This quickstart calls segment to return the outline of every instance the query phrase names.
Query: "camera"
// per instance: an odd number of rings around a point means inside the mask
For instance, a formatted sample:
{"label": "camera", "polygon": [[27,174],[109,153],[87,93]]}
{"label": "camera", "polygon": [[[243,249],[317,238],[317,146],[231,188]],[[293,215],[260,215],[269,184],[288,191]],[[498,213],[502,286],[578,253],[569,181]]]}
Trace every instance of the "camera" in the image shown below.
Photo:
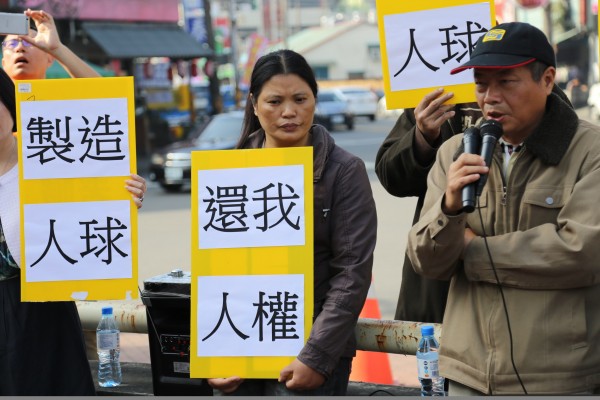
{"label": "camera", "polygon": [[0,13],[0,34],[7,35],[9,34],[26,35],[29,33],[29,17],[22,13]]}

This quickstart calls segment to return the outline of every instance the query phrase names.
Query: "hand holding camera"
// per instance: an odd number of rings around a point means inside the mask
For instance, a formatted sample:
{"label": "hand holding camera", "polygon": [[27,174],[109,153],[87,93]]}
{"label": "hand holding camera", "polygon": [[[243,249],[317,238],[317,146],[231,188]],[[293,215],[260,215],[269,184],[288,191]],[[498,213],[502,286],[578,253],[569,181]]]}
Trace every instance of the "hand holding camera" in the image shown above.
{"label": "hand holding camera", "polygon": [[29,32],[29,17],[22,13],[0,13],[0,34],[6,35],[10,34],[23,35],[27,35]]}
{"label": "hand holding camera", "polygon": [[[17,13],[0,13],[0,34],[7,34],[20,35],[22,39],[43,50],[52,55],[61,48],[61,42],[52,16],[44,11],[27,9],[23,14]],[[35,25],[35,29],[30,34],[30,19],[34,21]]]}

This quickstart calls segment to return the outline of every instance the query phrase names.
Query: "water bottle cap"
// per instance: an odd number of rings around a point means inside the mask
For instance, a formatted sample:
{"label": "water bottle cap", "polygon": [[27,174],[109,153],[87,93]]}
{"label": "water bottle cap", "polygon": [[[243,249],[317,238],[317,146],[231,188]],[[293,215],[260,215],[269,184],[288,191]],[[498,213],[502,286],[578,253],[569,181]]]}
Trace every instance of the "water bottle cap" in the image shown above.
{"label": "water bottle cap", "polygon": [[425,325],[421,326],[421,332],[422,336],[432,336],[434,332],[434,327],[430,325]]}
{"label": "water bottle cap", "polygon": [[112,315],[113,312],[113,308],[111,307],[103,307],[102,310],[102,315]]}

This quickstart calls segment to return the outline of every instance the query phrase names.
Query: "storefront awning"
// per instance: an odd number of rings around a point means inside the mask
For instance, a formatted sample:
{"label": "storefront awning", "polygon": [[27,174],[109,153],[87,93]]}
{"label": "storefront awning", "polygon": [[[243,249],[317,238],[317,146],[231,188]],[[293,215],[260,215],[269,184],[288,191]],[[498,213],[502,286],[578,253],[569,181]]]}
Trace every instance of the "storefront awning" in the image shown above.
{"label": "storefront awning", "polygon": [[92,40],[96,42],[109,58],[120,59],[143,57],[166,57],[178,59],[187,59],[211,56],[212,50],[205,44],[201,44],[175,24],[147,24],[84,23],[82,27]]}

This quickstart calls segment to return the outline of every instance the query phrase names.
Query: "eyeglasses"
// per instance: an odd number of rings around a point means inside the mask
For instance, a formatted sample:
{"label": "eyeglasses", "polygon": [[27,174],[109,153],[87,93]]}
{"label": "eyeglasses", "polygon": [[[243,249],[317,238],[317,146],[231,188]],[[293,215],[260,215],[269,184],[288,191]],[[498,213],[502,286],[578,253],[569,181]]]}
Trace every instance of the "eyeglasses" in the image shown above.
{"label": "eyeglasses", "polygon": [[13,50],[17,48],[20,42],[25,47],[30,47],[34,46],[30,43],[22,39],[18,38],[19,39],[14,39],[6,40],[2,42],[2,47],[6,49]]}

